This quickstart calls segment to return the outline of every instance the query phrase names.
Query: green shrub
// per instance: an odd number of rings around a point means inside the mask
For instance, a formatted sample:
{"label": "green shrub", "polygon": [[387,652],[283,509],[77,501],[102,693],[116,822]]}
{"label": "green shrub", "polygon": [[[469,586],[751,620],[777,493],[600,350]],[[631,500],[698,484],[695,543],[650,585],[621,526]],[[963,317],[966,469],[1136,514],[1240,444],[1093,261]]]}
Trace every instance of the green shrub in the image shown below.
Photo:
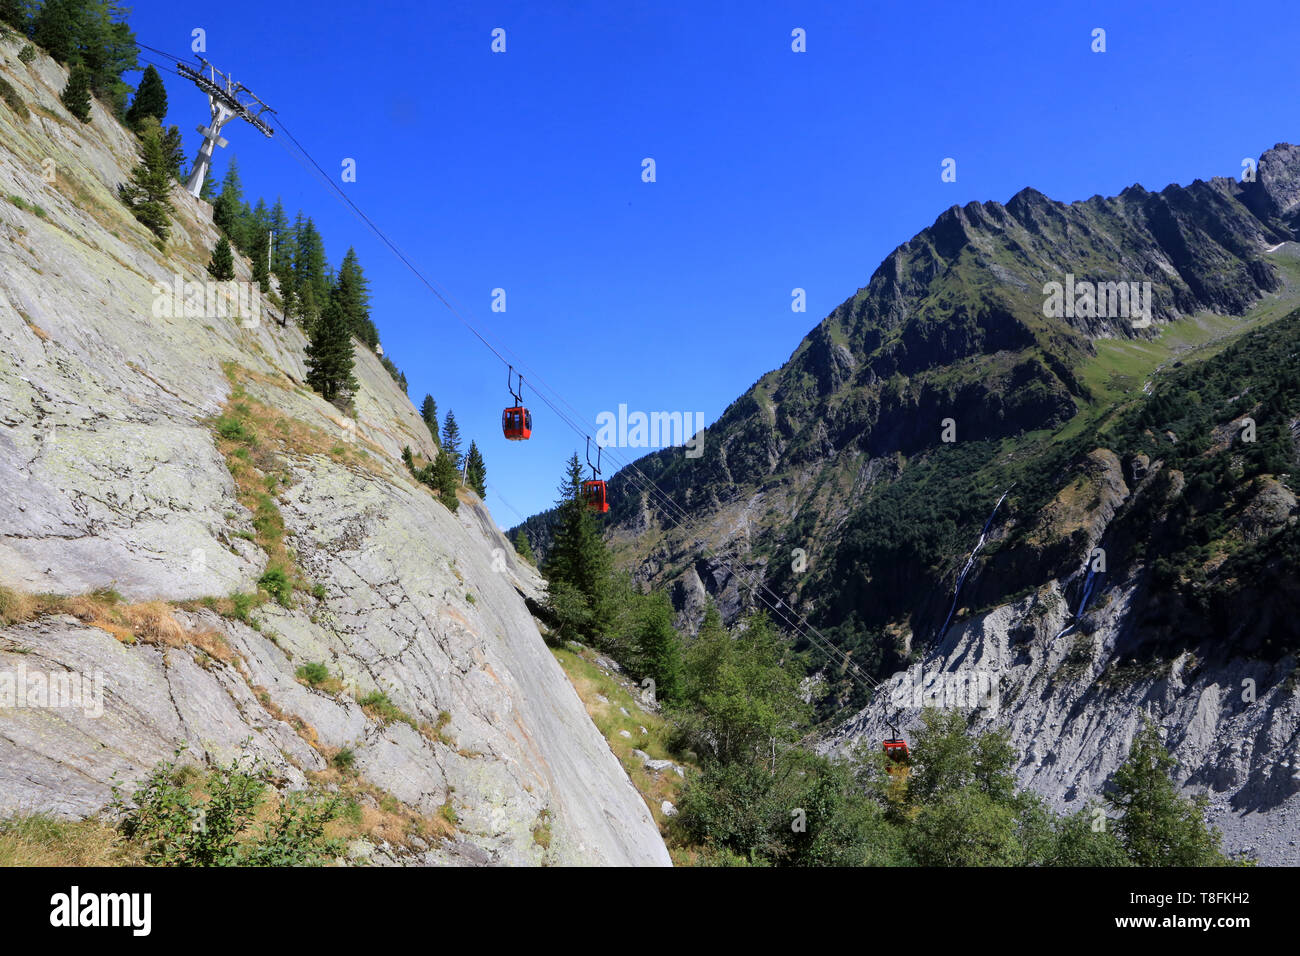
{"label": "green shrub", "polygon": [[298,667],[295,673],[297,677],[315,686],[323,683],[329,679],[330,674],[326,664],[319,662],[311,662]]}
{"label": "green shrub", "polygon": [[355,765],[355,754],[353,750],[349,748],[344,748],[337,753],[333,758],[331,762],[336,768],[345,773],[349,773],[353,772]]}
{"label": "green shrub", "polygon": [[292,601],[293,583],[282,566],[272,564],[262,575],[258,580],[259,586],[263,588],[282,606],[287,607],[291,606]]}
{"label": "green shrub", "polygon": [[35,58],[35,49],[33,45],[29,43],[23,46],[18,55],[18,59],[24,64],[28,64]]}
{"label": "green shrub", "polygon": [[30,112],[14,88],[7,80],[0,78],[0,96],[13,112],[24,120],[29,118]]}
{"label": "green shrub", "polygon": [[346,822],[355,826],[359,826],[364,822],[364,817],[362,807],[359,801],[354,798],[348,798],[343,804],[340,815]]}
{"label": "green shrub", "polygon": [[257,606],[258,601],[256,595],[237,592],[229,596],[232,607],[231,616],[245,623],[250,623],[249,616],[252,609]]}
{"label": "green shrub", "polygon": [[219,437],[229,440],[237,441],[251,445],[255,443],[255,434],[242,420],[229,416],[221,416],[217,422],[217,430]]}
{"label": "green shrub", "polygon": [[455,826],[459,824],[459,817],[452,804],[450,797],[440,807],[438,812],[441,817],[449,823]]}
{"label": "green shrub", "polygon": [[386,693],[379,691],[374,691],[359,699],[359,703],[363,708],[372,711],[383,723],[400,722],[406,723],[414,729],[419,730],[419,726],[415,719],[395,705],[388,697]]}
{"label": "green shrub", "polygon": [[161,761],[127,799],[118,785],[112,787],[113,799],[110,809],[122,815],[121,830],[126,839],[140,848],[146,864],[169,866],[281,866],[322,865],[341,853],[341,843],[324,838],[324,826],[338,814],[337,800],[293,793],[280,803],[274,816],[257,829],[253,823],[268,794],[270,771],[259,764],[245,768],[238,758],[230,764],[213,766],[204,772]]}

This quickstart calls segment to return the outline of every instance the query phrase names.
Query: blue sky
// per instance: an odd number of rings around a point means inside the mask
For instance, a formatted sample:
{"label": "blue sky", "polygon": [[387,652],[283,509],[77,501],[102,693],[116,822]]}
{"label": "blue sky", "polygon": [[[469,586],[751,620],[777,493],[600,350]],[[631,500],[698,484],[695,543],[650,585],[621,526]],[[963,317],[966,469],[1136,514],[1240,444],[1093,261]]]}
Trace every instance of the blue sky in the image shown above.
{"label": "blue sky", "polygon": [[[345,157],[357,161],[357,181],[342,187],[492,338],[505,342],[584,415],[592,436],[600,411],[702,411],[709,422],[763,373],[783,363],[811,327],[867,281],[883,257],[955,203],[1006,199],[1028,184],[1062,201],[1240,172],[1242,158],[1298,138],[1300,3],[1263,1],[1240,10],[1217,2],[1103,3],[711,4],[242,2],[201,7],[137,0],[130,20],[140,42],[177,54],[188,52],[192,28],[206,29],[208,58],[259,93],[328,173],[339,176]],[[387,352],[405,372],[416,404],[429,391],[484,451],[493,513],[504,527],[552,503],[563,461],[582,441],[536,399],[534,440],[508,444],[498,430],[506,370],[289,152],[244,124],[231,124],[216,174],[237,153],[246,192],[314,216],[334,264],[354,244],[373,287],[373,312]],[[192,157],[208,109],[201,93],[166,74],[171,112]],[[957,182],[941,182],[941,161],[956,159]],[[1106,53],[1091,52],[1092,29],[1106,29]],[[492,29],[506,30],[506,53],[491,53]],[[806,289],[807,312],[791,312],[793,288]],[[493,288],[506,289],[506,313],[491,311]],[[794,28],[806,30],[807,53],[790,50]],[[641,182],[645,157],[655,159],[657,182]]]}

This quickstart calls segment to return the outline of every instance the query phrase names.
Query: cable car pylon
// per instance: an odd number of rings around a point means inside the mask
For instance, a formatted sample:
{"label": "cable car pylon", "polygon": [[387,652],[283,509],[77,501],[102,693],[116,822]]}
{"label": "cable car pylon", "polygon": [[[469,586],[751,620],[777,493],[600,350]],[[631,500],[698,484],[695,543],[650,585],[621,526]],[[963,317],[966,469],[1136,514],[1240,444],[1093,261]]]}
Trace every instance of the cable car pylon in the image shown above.
{"label": "cable car pylon", "polygon": [[[193,82],[208,96],[212,118],[208,127],[199,126],[197,131],[205,137],[185,189],[198,199],[216,147],[225,147],[228,143],[220,134],[222,127],[232,119],[243,119],[270,139],[275,131],[261,118],[263,114],[274,111],[243,85],[201,57],[197,57],[207,72],[178,61],[177,73]],[[241,94],[247,97],[248,101],[240,100]]]}

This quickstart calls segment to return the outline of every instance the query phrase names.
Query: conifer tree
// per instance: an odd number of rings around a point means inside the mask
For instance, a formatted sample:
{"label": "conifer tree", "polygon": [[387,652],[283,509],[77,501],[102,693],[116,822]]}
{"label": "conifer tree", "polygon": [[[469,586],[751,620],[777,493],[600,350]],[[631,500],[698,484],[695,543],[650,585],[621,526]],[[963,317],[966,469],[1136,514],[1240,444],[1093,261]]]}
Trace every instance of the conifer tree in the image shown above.
{"label": "conifer tree", "polygon": [[144,121],[141,136],[142,161],[132,172],[130,182],[121,186],[119,192],[120,197],[131,209],[136,218],[154,233],[164,243],[170,234],[170,192],[174,182],[162,144],[162,133],[156,121],[150,118]]}
{"label": "conifer tree", "polygon": [[25,0],[0,0],[0,22],[15,28],[19,32],[25,34],[29,27],[28,7]]}
{"label": "conifer tree", "polygon": [[459,483],[459,473],[455,462],[445,448],[439,450],[431,469],[432,486],[439,492],[440,500],[453,512],[457,511],[459,502],[456,493]]}
{"label": "conifer tree", "polygon": [[78,65],[72,69],[68,80],[61,94],[61,101],[71,114],[83,123],[89,123],[91,118],[91,105],[90,78],[88,72],[82,67]]}
{"label": "conifer tree", "polygon": [[252,229],[265,233],[269,226],[269,219],[270,213],[263,199],[259,198],[256,204],[251,211],[250,216],[248,221]]}
{"label": "conifer tree", "polygon": [[517,532],[514,543],[515,549],[518,555],[531,564],[536,564],[536,558],[528,538],[521,527]]}
{"label": "conifer tree", "polygon": [[475,491],[481,499],[486,499],[486,467],[480,452],[472,439],[465,460],[465,469],[466,485]]}
{"label": "conifer tree", "polygon": [[1128,758],[1114,774],[1114,790],[1105,798],[1120,815],[1114,827],[1131,861],[1138,866],[1203,866],[1222,865],[1225,861],[1219,849],[1220,835],[1218,830],[1207,827],[1204,819],[1205,799],[1189,800],[1179,795],[1171,777],[1178,764],[1162,744],[1158,726],[1148,719],[1134,739]]}
{"label": "conifer tree", "polygon": [[280,278],[282,289],[287,289],[292,275],[292,233],[282,201],[278,198],[269,213],[267,225],[272,234],[272,244],[270,270]]}
{"label": "conifer tree", "polygon": [[379,343],[378,332],[369,315],[369,289],[354,248],[349,248],[343,259],[335,280],[335,292],[348,319],[354,335],[373,350]]}
{"label": "conifer tree", "polygon": [[212,258],[207,268],[211,276],[218,281],[225,281],[234,279],[234,262],[231,247],[227,239],[223,234],[219,239],[214,249]]}
{"label": "conifer tree", "polygon": [[176,181],[181,181],[182,177],[181,171],[184,163],[183,141],[179,129],[175,124],[166,129],[161,135],[161,144],[171,174]]}
{"label": "conifer tree", "polygon": [[610,581],[612,563],[608,550],[581,493],[583,469],[576,452],[567,463],[565,476],[559,488],[558,512],[553,540],[543,571],[548,583],[548,607],[554,615],[569,622],[567,628],[586,640],[600,641],[613,617]]}
{"label": "conifer tree", "polygon": [[444,421],[442,434],[441,447],[450,457],[454,469],[458,471],[461,467],[460,438],[460,432],[453,411],[449,410]]}
{"label": "conifer tree", "polygon": [[60,63],[81,66],[87,73],[86,81],[91,94],[101,99],[120,119],[123,115],[129,88],[121,78],[122,72],[136,68],[136,43],[128,24],[120,18],[126,12],[116,0],[44,0],[31,22],[32,38]]}
{"label": "conifer tree", "polygon": [[427,393],[421,407],[421,415],[432,436],[435,445],[441,447],[441,441],[438,422],[436,401]]}
{"label": "conifer tree", "polygon": [[161,124],[167,113],[168,107],[166,90],[159,74],[153,65],[148,65],[145,69],[131,105],[126,114],[127,124],[138,133],[145,116],[152,116]]}
{"label": "conifer tree", "polygon": [[246,252],[249,238],[246,234],[244,218],[242,213],[245,208],[237,158],[232,155],[223,178],[221,191],[213,205],[213,222],[232,242],[236,248]]}
{"label": "conifer tree", "polygon": [[673,624],[673,609],[664,592],[656,592],[640,599],[636,627],[636,651],[642,673],[654,680],[656,697],[660,700],[673,701],[681,695],[684,684],[684,669],[682,643]]}
{"label": "conifer tree", "polygon": [[108,105],[119,119],[124,119],[130,88],[121,78],[124,71],[137,69],[137,44],[128,24],[122,18],[127,12],[117,0],[73,0],[74,15],[77,27],[76,56],[89,73],[92,93]]}
{"label": "conifer tree", "polygon": [[292,268],[294,284],[301,300],[304,314],[310,317],[323,307],[328,298],[331,283],[327,273],[328,267],[323,241],[312,220],[299,212],[294,227]]}
{"label": "conifer tree", "polygon": [[325,399],[337,405],[345,403],[357,386],[353,373],[354,357],[351,331],[343,311],[336,301],[331,300],[322,311],[318,320],[314,323],[306,353],[308,368],[307,383]]}
{"label": "conifer tree", "polygon": [[260,288],[264,291],[270,291],[270,274],[267,248],[268,242],[268,233],[263,229],[258,229],[255,234],[250,252],[253,280],[259,283]]}
{"label": "conifer tree", "polygon": [[46,53],[60,63],[67,63],[75,52],[78,32],[74,6],[71,0],[45,0],[37,12],[32,23],[32,37],[35,43],[42,47]]}

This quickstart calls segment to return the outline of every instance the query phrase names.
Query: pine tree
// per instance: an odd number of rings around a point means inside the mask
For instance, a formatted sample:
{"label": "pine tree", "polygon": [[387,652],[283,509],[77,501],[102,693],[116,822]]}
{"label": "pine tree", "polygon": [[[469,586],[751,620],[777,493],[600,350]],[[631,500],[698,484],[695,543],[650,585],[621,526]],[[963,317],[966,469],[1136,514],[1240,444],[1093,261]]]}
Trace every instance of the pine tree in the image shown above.
{"label": "pine tree", "polygon": [[437,414],[437,404],[430,394],[426,394],[421,407],[421,415],[431,435],[436,446],[441,447],[441,442]]}
{"label": "pine tree", "polygon": [[230,244],[225,236],[221,236],[213,252],[211,261],[207,268],[211,276],[218,281],[232,280],[235,276],[233,257]]}
{"label": "pine tree", "polygon": [[269,227],[269,222],[270,214],[263,199],[259,198],[250,215],[249,222],[251,228],[264,233]]}
{"label": "pine tree", "polygon": [[442,434],[441,447],[450,457],[454,468],[459,471],[461,464],[460,441],[460,432],[453,412],[449,410],[444,421]]}
{"label": "pine tree", "polygon": [[154,233],[164,243],[170,234],[170,192],[174,182],[162,144],[162,134],[157,122],[150,119],[144,122],[141,135],[142,161],[131,173],[131,182],[120,186],[119,196],[131,209],[136,218]]}
{"label": "pine tree", "polygon": [[122,118],[130,88],[121,78],[123,72],[137,68],[136,43],[128,24],[121,18],[126,12],[116,0],[44,0],[30,24],[33,40],[60,63],[80,66],[86,71],[89,90]]}
{"label": "pine tree", "polygon": [[486,467],[480,452],[472,439],[465,460],[465,467],[466,485],[475,491],[481,499],[486,500]]}
{"label": "pine tree", "polygon": [[181,172],[184,162],[183,141],[178,126],[172,125],[162,135],[162,148],[173,178],[180,182],[182,177]]}
{"label": "pine tree", "polygon": [[369,315],[370,298],[368,285],[361,268],[354,248],[349,248],[342,261],[335,282],[335,291],[347,317],[354,335],[373,350],[379,343],[378,332]]}
{"label": "pine tree", "polygon": [[440,501],[453,512],[457,511],[459,502],[456,493],[459,486],[459,474],[457,465],[450,454],[444,449],[440,449],[432,466],[432,485],[439,493]]}
{"label": "pine tree", "polygon": [[252,277],[259,285],[263,291],[270,291],[270,274],[267,248],[268,244],[268,233],[264,230],[258,230],[253,240],[250,255],[252,266]]}
{"label": "pine tree", "polygon": [[312,287],[307,286],[300,289],[292,287],[295,298],[297,313],[300,323],[309,336],[318,320],[321,310]]}
{"label": "pine tree", "polygon": [[354,356],[351,332],[343,312],[337,302],[330,300],[313,326],[306,354],[308,368],[307,383],[327,400],[337,405],[346,401],[357,386],[353,373]]}
{"label": "pine tree", "polygon": [[323,241],[312,220],[299,212],[293,230],[293,245],[292,268],[294,286],[301,300],[303,313],[310,319],[323,307],[328,298],[331,283],[327,272],[328,266]]}
{"label": "pine tree", "polygon": [[153,116],[161,124],[167,113],[168,107],[166,90],[159,74],[153,65],[148,65],[145,69],[130,108],[126,114],[127,124],[138,133],[142,120],[147,116]]}
{"label": "pine tree", "polygon": [[45,0],[36,14],[32,23],[32,39],[49,55],[60,63],[68,63],[76,49],[78,31],[75,10],[72,0]]}
{"label": "pine tree", "polygon": [[1148,720],[1134,739],[1128,758],[1114,774],[1114,790],[1105,798],[1120,815],[1114,827],[1131,861],[1138,866],[1203,866],[1222,865],[1225,861],[1219,849],[1220,834],[1217,829],[1208,828],[1204,820],[1205,799],[1187,800],[1179,795],[1171,777],[1177,763],[1161,742],[1158,725]]}
{"label": "pine tree", "polygon": [[130,88],[121,78],[124,71],[137,69],[136,42],[128,24],[121,18],[127,12],[117,0],[73,0],[74,14],[77,26],[76,57],[89,72],[92,93],[108,105],[119,119],[124,119]]}
{"label": "pine tree", "polygon": [[26,34],[28,30],[30,22],[27,3],[23,0],[0,0],[0,22],[15,28],[19,33]]}
{"label": "pine tree", "polygon": [[656,697],[660,700],[673,701],[681,695],[684,684],[684,670],[682,644],[673,623],[673,613],[671,605],[663,592],[657,592],[641,599],[636,632],[636,651],[642,673],[654,680]]}
{"label": "pine tree", "polygon": [[64,105],[72,115],[84,123],[89,123],[91,118],[91,104],[90,81],[89,73],[82,67],[78,65],[73,68],[60,98]]}
{"label": "pine tree", "polygon": [[282,201],[278,197],[269,214],[267,225],[272,234],[272,244],[270,270],[278,276],[283,290],[288,288],[292,274],[292,233]]}
{"label": "pine tree", "polygon": [[521,527],[517,532],[514,543],[515,549],[518,555],[531,564],[536,565],[536,558],[528,538]]}
{"label": "pine tree", "polygon": [[564,479],[559,487],[558,512],[552,544],[543,571],[548,583],[548,609],[571,622],[570,628],[587,641],[602,641],[614,614],[610,587],[612,559],[581,493],[583,468],[575,452],[567,464]]}
{"label": "pine tree", "polygon": [[246,234],[243,210],[245,208],[237,158],[232,155],[223,178],[221,191],[213,205],[213,222],[232,242],[236,248],[246,252],[249,238]]}

